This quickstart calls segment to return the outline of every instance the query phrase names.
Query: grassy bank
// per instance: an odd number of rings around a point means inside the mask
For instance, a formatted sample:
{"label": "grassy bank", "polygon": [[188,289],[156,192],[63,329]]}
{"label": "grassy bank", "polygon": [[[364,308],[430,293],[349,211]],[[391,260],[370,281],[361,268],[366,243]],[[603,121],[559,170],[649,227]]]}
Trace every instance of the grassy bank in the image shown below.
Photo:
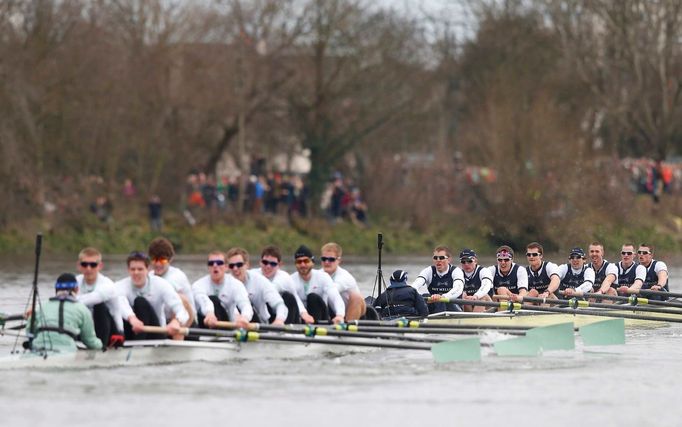
{"label": "grassy bank", "polygon": [[[316,252],[324,242],[335,241],[343,246],[345,254],[355,256],[375,256],[377,252],[377,233],[383,233],[385,255],[405,255],[429,253],[435,245],[446,244],[456,252],[465,247],[473,248],[482,256],[492,256],[497,244],[484,227],[471,224],[463,226],[455,224],[440,225],[438,230],[416,231],[403,225],[386,221],[367,228],[361,228],[349,223],[332,225],[321,219],[305,220],[300,219],[290,224],[280,217],[260,217],[230,224],[201,224],[191,228],[179,219],[169,221],[161,234],[173,241],[179,254],[202,254],[214,249],[224,250],[233,246],[241,246],[253,253],[258,253],[263,246],[273,244],[279,246],[285,254],[290,254],[301,244],[306,244]],[[0,254],[32,254],[36,232],[42,232],[44,236],[44,252],[54,254],[71,256],[85,246],[94,246],[108,254],[125,254],[135,249],[145,250],[149,242],[159,234],[151,231],[146,222],[127,220],[108,225],[86,220],[69,226],[47,227],[39,222],[32,222],[4,230],[0,234]],[[581,236],[582,242],[565,241],[560,244],[559,253],[577,244],[586,248],[591,240],[599,240],[603,242],[611,259],[618,258],[610,254],[615,253],[623,242],[649,242],[658,248],[658,253],[680,254],[681,248],[678,231],[659,225],[630,226],[622,229],[604,226],[593,236]],[[527,242],[515,245],[519,249]]]}

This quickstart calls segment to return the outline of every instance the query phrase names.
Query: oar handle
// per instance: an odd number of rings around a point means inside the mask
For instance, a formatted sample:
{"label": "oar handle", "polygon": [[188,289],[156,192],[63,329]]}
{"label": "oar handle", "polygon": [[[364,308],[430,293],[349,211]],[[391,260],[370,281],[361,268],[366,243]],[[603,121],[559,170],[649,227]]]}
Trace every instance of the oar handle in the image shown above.
{"label": "oar handle", "polygon": [[[223,329],[240,329],[242,328],[235,323],[236,322],[222,321],[218,321],[216,324],[216,328]],[[247,328],[244,328],[244,329],[257,331],[261,329],[261,325],[257,323],[249,323]]]}
{"label": "oar handle", "polygon": [[[159,334],[168,334],[168,330],[164,327],[160,326],[156,326],[144,325],[142,329],[142,332],[146,333]],[[183,327],[179,329],[179,334],[185,336],[189,334],[189,328]]]}

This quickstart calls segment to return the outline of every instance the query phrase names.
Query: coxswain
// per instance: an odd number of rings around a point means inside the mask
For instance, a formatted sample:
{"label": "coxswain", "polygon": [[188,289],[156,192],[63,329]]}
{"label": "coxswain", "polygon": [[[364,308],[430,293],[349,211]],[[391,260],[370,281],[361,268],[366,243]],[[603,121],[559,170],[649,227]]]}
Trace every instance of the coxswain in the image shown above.
{"label": "coxswain", "polygon": [[314,269],[314,257],[311,250],[306,245],[301,245],[296,251],[294,255],[295,265],[297,271],[291,276],[294,283],[296,292],[303,301],[306,307],[306,311],[311,315],[316,322],[327,321],[331,318],[335,324],[343,322],[345,313],[345,305],[341,296],[336,286],[330,276],[323,271]]}
{"label": "coxswain", "polygon": [[531,242],[526,247],[526,254],[528,265],[527,269],[528,275],[528,296],[536,298],[548,298],[557,299],[555,292],[559,289],[560,279],[558,272],[558,266],[554,263],[543,260],[543,246],[537,242]]}
{"label": "coxswain", "polygon": [[263,276],[271,282],[276,288],[287,307],[289,313],[286,322],[287,324],[296,323],[301,323],[302,319],[306,323],[313,323],[314,319],[307,312],[302,300],[295,291],[295,285],[289,274],[281,268],[283,263],[281,251],[277,246],[270,245],[263,248],[261,252],[260,267],[253,268],[249,271]]}
{"label": "coxswain", "polygon": [[101,273],[103,267],[102,254],[96,248],[86,247],[79,252],[77,267],[81,274],[75,277],[78,283],[78,291],[77,296],[78,300],[87,306],[91,313],[94,321],[96,335],[102,342],[112,346],[122,344],[124,331],[119,298],[114,282],[108,277]]}
{"label": "coxswain", "polygon": [[322,268],[332,279],[336,285],[346,307],[345,318],[346,321],[358,320],[365,315],[367,310],[366,303],[360,291],[356,280],[349,271],[341,267],[342,257],[343,252],[341,246],[333,242],[325,243],[321,248],[321,255],[320,259]]}
{"label": "coxswain", "polygon": [[[608,261],[604,258],[605,255],[603,243],[596,241],[589,245],[588,250],[591,262],[590,264],[595,273],[595,280],[592,292],[598,294],[608,295],[613,296],[617,296],[618,278],[618,268],[616,264]],[[602,303],[612,303],[614,300],[603,300]]]}
{"label": "coxswain", "polygon": [[450,264],[451,254],[451,250],[446,246],[437,246],[433,251],[432,259],[433,265],[422,270],[411,285],[422,295],[429,298],[429,303],[428,307],[431,314],[448,311],[462,311],[458,304],[439,302],[441,298],[459,298],[462,294],[464,286],[464,274],[461,269]]}
{"label": "coxswain", "polygon": [[585,254],[582,248],[577,247],[570,249],[569,258],[569,263],[560,265],[558,271],[560,281],[559,290],[563,291],[563,299],[567,299],[573,297],[582,297],[584,293],[591,292],[593,288],[595,277],[594,270],[586,263]]}
{"label": "coxswain", "polygon": [[626,243],[622,245],[621,252],[621,261],[617,264],[618,270],[618,293],[624,295],[629,295],[630,292],[638,292],[642,287],[646,278],[647,268],[639,264],[634,261],[634,256],[635,246],[631,243]]}
{"label": "coxswain", "polygon": [[[180,327],[188,322],[189,315],[176,291],[170,283],[159,277],[149,273],[150,260],[145,253],[134,251],[127,258],[128,277],[117,281],[115,285],[120,295],[121,307],[126,339],[164,338],[157,335],[148,334],[143,332],[143,326],[166,326],[168,336],[178,339]],[[166,313],[167,308],[172,312],[173,318],[167,322]]]}
{"label": "coxswain", "polygon": [[394,271],[389,280],[390,284],[386,289],[375,301],[375,307],[379,312],[382,319],[391,319],[406,316],[412,316],[427,317],[429,313],[427,304],[422,296],[418,291],[407,283],[408,279],[407,273],[401,269]]}
{"label": "coxswain", "polygon": [[[654,250],[653,246],[645,243],[639,245],[637,252],[640,265],[646,269],[646,276],[641,288],[643,290],[649,290],[663,292],[669,292],[668,283],[669,279],[668,275],[667,266],[663,261],[653,259]],[[657,300],[666,300],[667,298],[657,295],[643,295],[647,298]]]}
{"label": "coxswain", "polygon": [[239,247],[233,247],[227,251],[226,255],[228,268],[232,276],[241,282],[245,287],[254,312],[253,321],[260,323],[271,323],[274,325],[284,325],[288,315],[288,310],[276,287],[271,282],[261,275],[248,271],[250,265],[248,252],[244,249]]}
{"label": "coxswain", "polygon": [[[148,248],[148,255],[151,261],[152,270],[152,274],[162,278],[169,282],[177,292],[184,306],[190,317],[187,323],[180,326],[189,327],[195,322],[196,316],[196,308],[190,282],[186,274],[180,269],[172,265],[175,253],[173,244],[167,239],[162,237],[158,237],[151,242]],[[172,313],[167,311],[167,318],[172,318]]]}
{"label": "coxswain", "polygon": [[76,296],[78,292],[78,283],[75,276],[69,273],[64,273],[59,276],[55,284],[56,295],[38,309],[35,320],[35,335],[31,343],[31,350],[38,352],[52,351],[67,352],[73,352],[77,351],[76,340],[80,340],[88,349],[102,349],[102,341],[96,336],[94,324],[91,314],[86,305],[78,301]]}
{"label": "coxswain", "polygon": [[528,274],[526,268],[518,264],[513,261],[514,253],[513,249],[506,245],[502,245],[496,251],[496,256],[497,264],[489,268],[493,276],[493,292],[497,295],[503,296],[512,301],[520,301],[520,298],[527,295],[528,289]]}
{"label": "coxswain", "polygon": [[218,251],[213,251],[208,254],[207,264],[209,273],[192,284],[192,289],[197,306],[199,326],[215,327],[218,321],[233,321],[240,327],[246,328],[253,316],[253,310],[246,289],[242,283],[230,274],[226,274],[227,269],[225,253]]}

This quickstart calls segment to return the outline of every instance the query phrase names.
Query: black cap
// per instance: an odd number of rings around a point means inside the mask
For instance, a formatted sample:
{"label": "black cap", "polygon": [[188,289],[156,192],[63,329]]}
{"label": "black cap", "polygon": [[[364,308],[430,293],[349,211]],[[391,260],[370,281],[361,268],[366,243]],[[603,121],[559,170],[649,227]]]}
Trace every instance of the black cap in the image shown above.
{"label": "black cap", "polygon": [[303,257],[307,257],[311,259],[315,259],[314,258],[312,251],[307,247],[308,246],[302,245],[295,251],[294,258],[295,259]]}
{"label": "black cap", "polygon": [[407,276],[407,272],[403,270],[397,270],[395,271],[394,271],[390,278],[390,282],[393,283],[400,283],[407,282],[408,278]]}
{"label": "black cap", "polygon": [[576,247],[574,248],[572,248],[570,252],[569,257],[578,256],[582,257],[580,258],[585,258],[585,254],[582,248]]}
{"label": "black cap", "polygon": [[462,250],[459,255],[460,260],[466,259],[470,259],[476,257],[476,252],[470,249],[466,248]]}

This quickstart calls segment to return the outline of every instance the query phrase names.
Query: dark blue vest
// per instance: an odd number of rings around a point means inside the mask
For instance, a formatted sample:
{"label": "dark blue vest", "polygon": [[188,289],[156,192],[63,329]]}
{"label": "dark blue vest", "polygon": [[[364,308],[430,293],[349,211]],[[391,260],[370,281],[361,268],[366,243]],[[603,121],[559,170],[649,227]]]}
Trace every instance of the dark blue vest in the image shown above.
{"label": "dark blue vest", "polygon": [[444,294],[448,292],[452,289],[453,285],[452,273],[456,267],[449,265],[446,275],[439,276],[435,266],[431,266],[432,279],[428,286],[429,294]]}
{"label": "dark blue vest", "polygon": [[505,287],[514,294],[518,294],[518,270],[520,266],[514,263],[510,271],[507,275],[503,275],[499,270],[499,266],[495,265],[495,274],[493,278],[493,288],[496,292],[499,287]]}
{"label": "dark blue vest", "polygon": [[528,275],[528,284],[529,290],[535,289],[538,293],[542,293],[546,291],[550,283],[550,278],[546,270],[547,261],[543,261],[539,270],[540,271],[534,272],[531,267],[527,267]]}
{"label": "dark blue vest", "polygon": [[[646,274],[644,283],[641,289],[649,289],[653,286],[658,284],[658,277],[656,272],[655,267],[658,261],[653,260],[649,266],[646,270]],[[665,291],[669,291],[668,286],[668,282],[667,280],[663,288]]]}
{"label": "dark blue vest", "polygon": [[[603,264],[599,270],[595,270],[595,281],[593,285],[593,290],[598,290],[601,286],[606,277],[606,272],[607,268],[610,264],[608,261],[604,260]],[[618,284],[618,280],[614,280],[611,285],[612,288],[617,288]]]}
{"label": "dark blue vest", "polygon": [[618,282],[619,286],[630,286],[635,283],[637,263],[633,263],[627,270],[623,270],[622,261],[617,263],[618,269]]}
{"label": "dark blue vest", "polygon": [[573,273],[572,269],[570,265],[568,265],[567,272],[563,279],[561,281],[559,286],[559,290],[564,290],[568,288],[574,289],[580,286],[585,281],[584,274],[588,266],[584,264],[579,273]]}
{"label": "dark blue vest", "polygon": [[[465,273],[464,284],[464,293],[470,296],[476,293],[480,289],[481,285],[481,279],[480,274],[483,268],[479,265],[477,265],[476,268],[470,277],[467,278]],[[488,295],[492,297],[493,293],[492,287],[488,293]]]}

